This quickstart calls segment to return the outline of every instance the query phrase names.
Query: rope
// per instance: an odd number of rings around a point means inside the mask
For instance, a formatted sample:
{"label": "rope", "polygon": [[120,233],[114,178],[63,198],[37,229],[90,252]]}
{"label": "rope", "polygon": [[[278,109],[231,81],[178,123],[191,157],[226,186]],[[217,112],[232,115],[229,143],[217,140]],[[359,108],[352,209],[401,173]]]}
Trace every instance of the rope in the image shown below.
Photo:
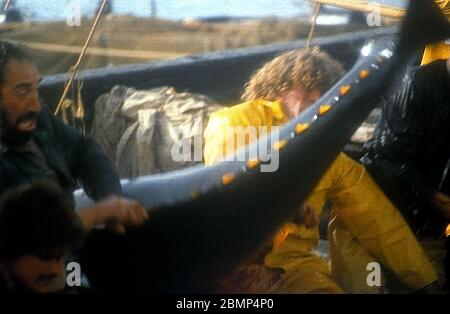
{"label": "rope", "polygon": [[5,12],[9,9],[10,3],[11,5],[12,0],[8,0],[5,5],[3,11]]}
{"label": "rope", "polygon": [[106,5],[109,0],[103,0],[102,4],[98,12],[93,25],[87,38],[83,48],[79,57],[76,63],[69,70],[67,74],[70,75],[70,79],[66,82],[63,93],[58,104],[56,109],[53,115],[57,115],[61,108],[68,93],[77,73],[80,66],[85,56],[86,52],[94,34],[102,14],[104,10]]}
{"label": "rope", "polygon": [[316,20],[320,12],[321,7],[321,3],[315,3],[314,6],[314,11],[313,16],[311,22],[311,26],[310,31],[309,33],[306,47],[309,48],[311,44],[313,37],[316,25]]}

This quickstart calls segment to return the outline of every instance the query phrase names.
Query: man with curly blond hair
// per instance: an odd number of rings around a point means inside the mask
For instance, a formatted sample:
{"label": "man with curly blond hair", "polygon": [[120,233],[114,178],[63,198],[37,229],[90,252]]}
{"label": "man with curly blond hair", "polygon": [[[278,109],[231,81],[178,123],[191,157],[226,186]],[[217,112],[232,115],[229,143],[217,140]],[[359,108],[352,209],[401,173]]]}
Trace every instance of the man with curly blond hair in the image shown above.
{"label": "man with curly blond hair", "polygon": [[[429,289],[434,286],[437,276],[428,259],[405,222],[397,210],[378,188],[362,166],[341,153],[329,168],[304,204],[299,204],[298,214],[278,230],[264,251],[239,267],[218,285],[219,292],[296,293],[382,293],[385,282],[384,277],[370,278],[373,265],[381,265],[395,274],[402,283],[411,290]],[[220,110],[212,114],[204,134],[205,142],[204,155],[206,166],[222,161],[228,155],[233,154],[239,144],[235,135],[228,130],[238,127],[244,128],[264,126],[268,129],[285,124],[288,120],[300,114],[322,96],[343,74],[343,67],[326,53],[317,48],[286,52],[267,63],[251,77],[242,96],[244,103]],[[322,257],[316,251],[320,239],[318,224],[326,200],[331,203],[332,208],[328,234],[329,238],[331,269]],[[230,141],[235,142],[232,151],[227,151]],[[251,141],[247,135],[244,141],[247,145]]]}
{"label": "man with curly blond hair", "polygon": [[275,99],[280,95],[296,87],[301,87],[309,91],[314,91],[323,94],[336,82],[343,73],[342,65],[327,54],[321,51],[317,46],[308,50],[296,51],[290,51],[279,56],[267,63],[259,70],[255,72],[245,87],[245,90],[241,98],[246,101],[261,99]]}

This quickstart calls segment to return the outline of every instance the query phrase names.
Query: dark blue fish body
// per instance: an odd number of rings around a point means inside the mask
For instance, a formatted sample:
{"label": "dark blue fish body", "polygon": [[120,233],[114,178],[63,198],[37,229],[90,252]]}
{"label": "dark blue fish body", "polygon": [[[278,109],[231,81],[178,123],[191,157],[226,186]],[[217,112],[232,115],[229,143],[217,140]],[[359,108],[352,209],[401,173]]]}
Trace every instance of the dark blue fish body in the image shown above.
{"label": "dark blue fish body", "polygon": [[[82,267],[94,287],[104,291],[118,290],[166,293],[195,292],[211,292],[215,282],[245,258],[250,257],[296,209],[309,193],[357,128],[364,120],[383,95],[387,94],[392,83],[403,74],[410,58],[421,45],[450,37],[449,24],[431,0],[414,1],[406,18],[397,49],[392,38],[380,38],[372,40],[363,48],[361,57],[350,71],[316,103],[305,112],[282,127],[278,139],[273,139],[272,146],[279,142],[279,168],[273,172],[263,172],[261,167],[268,166],[272,160],[263,161],[258,165],[250,165],[244,161],[226,161],[210,167],[199,166],[165,174],[145,177],[123,183],[126,195],[142,202],[152,215],[144,227],[128,231],[124,237],[105,230],[91,232],[82,251]],[[415,32],[414,22],[418,20],[431,26],[426,28],[435,30],[429,34],[425,31]],[[256,143],[236,154],[241,157],[257,149]],[[88,204],[86,197],[80,195],[77,200],[79,208]],[[268,154],[259,158],[264,160],[274,155]],[[262,136],[260,145],[265,144]]]}

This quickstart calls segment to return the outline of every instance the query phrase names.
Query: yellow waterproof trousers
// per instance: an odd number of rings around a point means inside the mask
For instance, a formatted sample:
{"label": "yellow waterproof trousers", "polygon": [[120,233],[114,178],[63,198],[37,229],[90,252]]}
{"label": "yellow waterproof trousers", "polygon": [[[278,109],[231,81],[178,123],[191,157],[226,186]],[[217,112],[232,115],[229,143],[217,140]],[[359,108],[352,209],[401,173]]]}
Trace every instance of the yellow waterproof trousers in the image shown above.
{"label": "yellow waterproof trousers", "polygon": [[[320,218],[326,200],[331,201],[332,209],[329,230],[329,238],[331,271],[326,262],[317,254],[316,249],[319,242],[319,228],[308,228],[288,221],[274,236],[272,250],[265,256],[264,265],[256,265],[247,272],[240,270],[244,277],[250,277],[252,292],[309,293],[325,292],[329,293],[354,292],[364,293],[379,292],[381,288],[375,280],[371,280],[373,263],[378,263],[392,272],[404,284],[412,290],[417,290],[436,280],[437,276],[429,260],[401,215],[381,191],[362,166],[341,153],[332,164],[313,191],[307,201]],[[205,164],[210,165],[222,160],[224,156],[234,152],[228,151],[229,127],[267,126],[269,130],[273,126],[279,126],[288,121],[279,102],[256,100],[220,110],[212,114],[204,134],[205,144],[204,152]],[[231,132],[233,148],[237,149],[238,145],[235,135]],[[245,136],[245,145],[249,144],[251,137]],[[229,276],[235,278],[240,276]]]}
{"label": "yellow waterproof trousers", "polygon": [[280,268],[285,271],[283,283],[277,285],[281,292],[308,292],[329,291],[338,292],[337,286],[350,293],[376,293],[381,291],[383,285],[373,281],[373,263],[377,263],[393,272],[404,285],[413,290],[417,290],[437,280],[437,275],[430,262],[415,237],[398,211],[380,190],[362,166],[349,158],[344,154],[340,154],[325,174],[310,196],[307,201],[318,215],[322,215],[322,209],[327,199],[331,201],[332,207],[329,230],[329,237],[331,269],[330,274],[324,262],[319,260],[315,252],[320,232],[290,223],[285,224],[275,236],[273,250],[265,257],[265,265],[270,268]]}

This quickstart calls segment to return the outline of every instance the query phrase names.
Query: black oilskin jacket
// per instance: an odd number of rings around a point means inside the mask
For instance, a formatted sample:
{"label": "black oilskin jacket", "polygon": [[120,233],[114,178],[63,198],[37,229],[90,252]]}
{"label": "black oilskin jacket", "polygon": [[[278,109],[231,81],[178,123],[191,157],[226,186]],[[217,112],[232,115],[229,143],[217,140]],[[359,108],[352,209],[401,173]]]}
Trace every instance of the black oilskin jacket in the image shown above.
{"label": "black oilskin jacket", "polygon": [[[85,137],[73,128],[66,126],[57,118],[53,116],[47,107],[43,106],[39,114],[36,128],[33,133],[33,137],[38,146],[42,151],[50,168],[56,172],[59,185],[70,194],[81,185],[87,194],[95,200],[101,199],[113,195],[121,195],[121,188],[118,175],[112,164],[99,146],[91,139]],[[18,152],[3,144],[0,148],[0,193],[11,187],[38,179],[44,179],[46,175],[35,163],[28,153]]]}
{"label": "black oilskin jacket", "polygon": [[446,168],[450,163],[450,78],[445,61],[437,61],[427,65],[413,70],[410,76],[406,78],[401,90],[396,93],[394,97],[382,104],[382,115],[378,123],[373,137],[365,146],[365,154],[361,160],[384,191],[401,211],[417,233],[441,233],[442,221],[432,207],[430,202],[434,193],[439,190],[450,195],[450,172],[446,175]]}

